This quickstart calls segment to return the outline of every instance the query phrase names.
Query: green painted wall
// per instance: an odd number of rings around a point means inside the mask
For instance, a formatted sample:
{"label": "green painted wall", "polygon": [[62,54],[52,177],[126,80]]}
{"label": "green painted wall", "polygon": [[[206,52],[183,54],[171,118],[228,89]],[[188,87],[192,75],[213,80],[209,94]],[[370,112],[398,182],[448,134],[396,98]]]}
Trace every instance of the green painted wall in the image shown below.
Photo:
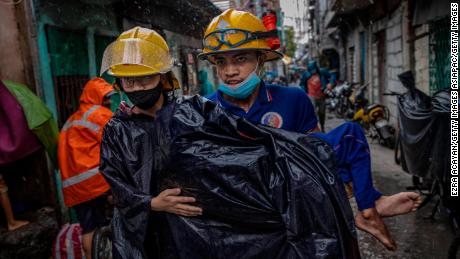
{"label": "green painted wall", "polygon": [[58,27],[47,26],[47,30],[48,52],[50,57],[52,77],[70,75],[89,75],[88,54],[87,47],[87,40],[84,32],[80,32],[68,31],[57,28]]}

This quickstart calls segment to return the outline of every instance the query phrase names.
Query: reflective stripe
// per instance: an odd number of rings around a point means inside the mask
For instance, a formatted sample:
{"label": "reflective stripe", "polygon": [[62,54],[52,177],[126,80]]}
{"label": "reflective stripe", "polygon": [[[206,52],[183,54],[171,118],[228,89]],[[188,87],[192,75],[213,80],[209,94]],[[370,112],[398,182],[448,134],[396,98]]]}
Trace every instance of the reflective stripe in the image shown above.
{"label": "reflective stripe", "polygon": [[88,117],[96,110],[100,107],[102,106],[98,105],[93,105],[89,110],[85,112],[80,120],[68,121],[65,123],[62,129],[63,131],[68,129],[73,126],[81,126],[86,127],[94,131],[98,131],[100,128],[100,126],[96,124],[89,121],[88,122]]}
{"label": "reflective stripe", "polygon": [[99,108],[100,107],[102,106],[99,105],[95,105],[93,106],[87,111],[83,114],[82,119],[83,120],[87,120],[88,118],[91,114],[93,112]]}
{"label": "reflective stripe", "polygon": [[66,130],[73,126],[81,126],[86,127],[94,131],[98,131],[100,127],[100,126],[94,123],[88,121],[80,120],[76,120],[69,123],[67,123],[63,126],[62,130]]}
{"label": "reflective stripe", "polygon": [[98,173],[98,167],[96,167],[94,168],[89,170],[81,173],[75,176],[71,177],[67,179],[62,182],[63,188],[65,188],[79,183],[90,178]]}

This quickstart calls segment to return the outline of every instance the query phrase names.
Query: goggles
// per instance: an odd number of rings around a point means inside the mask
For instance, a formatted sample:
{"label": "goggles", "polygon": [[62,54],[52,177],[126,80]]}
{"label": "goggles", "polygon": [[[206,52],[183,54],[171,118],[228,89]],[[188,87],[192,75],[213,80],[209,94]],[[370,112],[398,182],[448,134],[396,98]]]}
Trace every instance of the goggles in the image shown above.
{"label": "goggles", "polygon": [[122,83],[123,88],[132,88],[136,82],[140,85],[144,87],[152,83],[156,76],[160,75],[159,74],[155,74],[153,75],[144,76],[134,77],[120,77],[121,85]]}
{"label": "goggles", "polygon": [[224,44],[230,48],[235,48],[240,46],[246,43],[254,40],[268,38],[273,37],[277,37],[277,31],[275,30],[270,31],[266,32],[252,32],[240,29],[221,29],[223,30],[218,30],[211,33],[206,36],[203,41],[203,46],[214,51],[219,50]]}

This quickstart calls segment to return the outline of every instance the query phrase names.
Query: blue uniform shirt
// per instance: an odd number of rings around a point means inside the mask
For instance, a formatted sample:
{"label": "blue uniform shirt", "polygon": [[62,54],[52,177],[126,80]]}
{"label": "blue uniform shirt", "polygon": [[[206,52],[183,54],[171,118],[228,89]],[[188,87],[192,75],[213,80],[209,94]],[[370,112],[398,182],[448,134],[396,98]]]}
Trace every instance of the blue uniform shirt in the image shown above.
{"label": "blue uniform shirt", "polygon": [[220,90],[211,95],[207,96],[207,98],[219,104],[233,114],[245,118],[254,123],[258,123],[295,132],[307,132],[317,127],[318,122],[315,113],[314,108],[306,94],[300,88],[294,87],[284,87],[276,85],[267,85],[262,81],[260,85],[258,97],[247,113],[243,109],[232,104],[224,99]]}

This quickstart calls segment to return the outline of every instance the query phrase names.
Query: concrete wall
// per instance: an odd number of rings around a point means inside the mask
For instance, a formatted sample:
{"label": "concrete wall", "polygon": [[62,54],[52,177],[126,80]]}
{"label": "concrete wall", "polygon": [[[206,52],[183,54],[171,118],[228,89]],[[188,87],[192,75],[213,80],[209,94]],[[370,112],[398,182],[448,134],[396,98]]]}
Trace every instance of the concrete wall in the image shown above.
{"label": "concrete wall", "polygon": [[378,64],[379,60],[377,48],[377,43],[375,42],[371,42],[370,47],[370,51],[371,55],[370,60],[369,59],[371,65],[370,68],[370,73],[371,83],[368,89],[369,90],[370,102],[375,103],[379,102],[379,95],[378,91],[379,85],[379,81],[381,80],[378,75],[379,71],[378,70]]}
{"label": "concrete wall", "polygon": [[[386,40],[386,66],[384,87],[383,92],[390,91],[401,92],[405,90],[396,76],[404,71],[404,59],[405,51],[410,51],[403,48],[403,37],[402,33],[403,29],[403,16],[404,10],[403,6],[401,6],[393,12],[382,19],[375,22],[372,26],[372,32],[377,33],[378,31],[385,30]],[[378,86],[378,82],[382,79],[378,73],[378,58],[371,59],[372,65],[367,68],[371,69],[370,74],[372,78],[372,84],[373,88],[371,91],[373,94],[373,100],[378,101],[377,95],[378,96],[384,93],[379,93]],[[391,117],[390,116],[390,121],[392,124],[396,124],[397,114],[397,102],[395,97],[389,96],[383,96],[383,104],[389,108]],[[376,49],[377,44],[371,44],[372,48],[371,53],[377,53]]]}
{"label": "concrete wall", "polygon": [[345,80],[347,79],[347,70],[346,53],[345,46],[343,41],[339,41],[338,46],[338,51],[340,59],[340,65],[339,69],[340,73],[340,77],[339,79],[344,81]]}
{"label": "concrete wall", "polygon": [[[398,8],[395,12],[390,15],[389,23],[387,29],[387,86],[385,90],[395,91],[400,92],[404,90],[397,76],[399,74],[403,72],[403,65],[404,67],[403,58],[403,48],[402,25],[402,8]],[[390,110],[391,118],[392,123],[395,124],[397,117],[397,101],[395,97],[390,96],[388,97],[384,97],[384,102]]]}
{"label": "concrete wall", "polygon": [[[370,25],[363,25],[358,18],[355,25],[343,36],[342,41],[337,45],[341,58],[341,78],[353,83],[369,83],[368,92],[368,97],[372,103],[378,103],[383,92],[394,91],[401,92],[405,90],[396,76],[411,67],[410,55],[409,36],[404,34],[403,31],[407,34],[410,20],[408,18],[408,7],[407,2],[403,2],[396,10],[377,21],[370,23]],[[386,67],[382,75],[379,75],[378,66],[380,61],[378,55],[376,36],[378,32],[383,32],[385,36],[385,51]],[[383,104],[389,108],[391,116],[391,123],[396,124],[397,112],[397,103],[395,97],[386,97],[383,98]],[[363,56],[360,43],[360,33],[365,32],[365,56]],[[365,62],[364,67],[364,77],[361,78],[361,68],[363,58]],[[383,80],[383,89],[379,90],[379,83]]]}
{"label": "concrete wall", "polygon": [[345,53],[344,58],[347,67],[346,70],[346,79],[349,83],[354,82],[355,78],[355,65],[356,57],[355,53],[357,52],[350,50],[356,48],[355,39],[355,31],[348,33],[344,45],[345,49]]}
{"label": "concrete wall", "polygon": [[27,60],[27,54],[22,51],[26,42],[25,37],[27,35],[21,35],[19,27],[20,27],[19,7],[11,5],[2,4],[0,10],[0,66],[0,79],[7,79],[26,84],[33,89],[33,82],[29,75],[27,70],[30,70],[30,64],[25,63]]}

